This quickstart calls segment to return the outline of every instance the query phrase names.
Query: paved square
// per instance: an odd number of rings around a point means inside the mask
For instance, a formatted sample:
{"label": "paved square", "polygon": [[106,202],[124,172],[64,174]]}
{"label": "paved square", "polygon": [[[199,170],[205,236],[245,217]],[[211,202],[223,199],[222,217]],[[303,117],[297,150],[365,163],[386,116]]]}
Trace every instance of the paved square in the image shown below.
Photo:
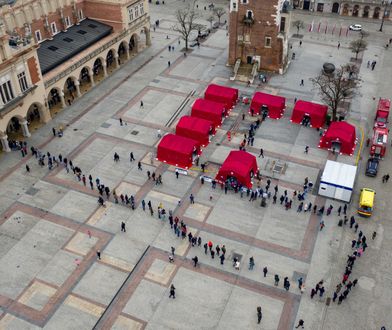
{"label": "paved square", "polygon": [[[268,74],[268,84],[262,84],[256,79],[253,85],[230,80],[232,69],[226,66],[228,39],[226,25],[222,25],[184,56],[184,43],[171,28],[175,22],[174,11],[185,3],[175,0],[167,0],[164,6],[151,3],[151,21],[160,20],[160,26],[151,32],[153,44],[102,81],[92,90],[56,116],[51,123],[35,131],[27,141],[45,153],[60,154],[93,178],[93,189],[61,164],[50,171],[29,155],[23,158],[16,151],[0,159],[0,329],[261,329],[282,330],[291,329],[303,318],[307,329],[377,329],[392,323],[388,308],[390,299],[390,248],[385,242],[391,230],[384,214],[390,214],[389,185],[363,175],[368,149],[359,150],[373,122],[376,99],[389,93],[387,80],[391,75],[392,62],[381,45],[385,34],[372,32],[374,23],[365,23],[371,34],[368,49],[358,63],[363,86],[352,102],[348,120],[357,127],[358,146],[354,157],[335,155],[318,148],[321,131],[293,124],[289,121],[295,98],[319,102],[319,97],[308,79],[318,74],[323,62],[332,62],[337,66],[347,63],[352,55],[348,44],[356,36],[352,34],[340,39],[342,46],[338,51],[336,35],[322,35],[303,30],[303,46],[299,46],[297,38],[288,38],[296,57],[283,75]],[[266,119],[256,131],[254,142],[245,149],[257,158],[262,180],[253,179],[253,188],[265,188],[269,179],[272,193],[265,208],[260,205],[261,200],[251,201],[248,194],[223,189],[219,184],[213,189],[208,179],[202,184],[200,176],[214,177],[230,151],[236,150],[256,118],[249,115],[247,106],[239,102],[203,151],[200,163],[206,162],[206,171],[195,165],[177,179],[174,167],[156,160],[158,134],[174,133],[179,117],[190,114],[194,100],[203,96],[205,88],[210,82],[239,88],[240,99],[259,91],[286,96],[286,112],[280,120]],[[358,284],[342,304],[327,303],[341,277],[347,254],[351,253],[351,242],[358,235],[347,226],[339,227],[338,207],[344,204],[317,196],[317,186],[327,158],[353,164],[359,162],[358,176],[354,194],[346,215],[354,215],[369,245],[363,257],[358,258],[350,279],[359,278]],[[365,186],[377,189],[375,210],[372,219],[357,219],[358,189]],[[306,176],[316,187],[306,194],[304,203],[334,208],[331,215],[297,211],[300,202],[293,192],[301,192]],[[324,280],[326,292],[322,298],[309,299],[310,291],[320,279]],[[201,23],[207,25],[211,12],[206,1],[198,1]],[[98,204],[97,178],[110,189],[109,198],[103,193],[104,208]],[[175,234],[169,214],[187,226],[185,236]],[[310,24],[321,17],[295,11],[293,15]],[[350,18],[325,16],[330,24],[346,24]],[[65,127],[63,138],[52,138],[51,127]],[[135,210],[121,201],[120,194],[135,199]],[[148,178],[146,171],[162,177],[162,186]],[[380,166],[382,174],[389,172],[390,159],[384,159]],[[286,210],[279,198],[286,195],[293,207]],[[263,313],[261,325],[257,325],[256,306],[261,306]],[[375,58],[378,62],[376,70],[367,69],[366,62]],[[176,299],[168,299],[171,284],[176,287]],[[301,276],[305,284],[305,291],[302,295],[297,281]],[[285,277],[291,283],[289,291],[281,287]],[[275,184],[278,188],[276,205],[272,202]],[[210,240],[213,244],[213,253],[203,247]],[[233,267],[234,256],[240,259],[239,270]],[[158,219],[158,208],[166,210],[166,216]],[[201,239],[200,244],[192,244],[191,235]],[[254,270],[248,269],[251,256],[255,261]],[[274,285],[274,274],[280,277],[279,286]],[[226,250],[224,261],[220,259],[223,244]],[[218,0],[215,5],[227,6],[226,2]],[[376,239],[370,240],[372,231],[377,231]],[[120,156],[120,161],[114,162],[114,152]],[[198,266],[194,267],[194,256],[198,256]],[[298,86],[301,79],[305,79],[305,86]],[[192,193],[196,203],[189,204]],[[258,157],[262,147],[265,157]],[[131,151],[136,161],[129,161]],[[152,216],[147,203],[152,205]],[[113,189],[119,201],[114,200]]]}

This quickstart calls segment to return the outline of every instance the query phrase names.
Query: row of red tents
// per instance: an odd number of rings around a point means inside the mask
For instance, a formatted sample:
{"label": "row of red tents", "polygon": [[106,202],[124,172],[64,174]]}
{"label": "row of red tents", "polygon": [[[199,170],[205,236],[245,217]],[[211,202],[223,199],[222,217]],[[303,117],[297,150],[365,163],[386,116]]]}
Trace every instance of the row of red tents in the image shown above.
{"label": "row of red tents", "polygon": [[179,121],[176,127],[176,134],[168,134],[163,137],[160,142],[157,149],[157,159],[163,162],[176,166],[187,169],[192,166],[194,156],[199,156],[202,152],[201,148],[207,146],[211,135],[215,134],[216,130],[222,123],[223,118],[227,115],[237,102],[238,96],[238,89],[212,84],[205,91],[204,99],[199,99],[194,102],[192,109],[191,116],[183,116]]}
{"label": "row of red tents", "polygon": [[[211,84],[205,91],[204,99],[197,99],[192,106],[191,116],[183,116],[179,121],[176,127],[176,134],[167,134],[161,140],[157,149],[157,159],[163,162],[186,169],[191,167],[195,156],[199,156],[202,152],[201,148],[208,145],[210,136],[216,133],[216,128],[221,126],[224,117],[227,116],[238,100],[238,90],[228,87]],[[227,158],[221,167],[216,177],[216,181],[223,182],[229,181],[248,187],[252,186],[251,179],[258,171],[256,157],[244,151],[231,151]],[[333,122],[323,135],[318,147],[333,150],[338,147],[338,152],[353,155],[356,143],[355,127],[345,122]],[[290,121],[294,123],[301,124],[315,128],[322,128],[326,121],[328,106],[300,100],[295,104]],[[283,116],[285,109],[285,97],[256,92],[252,100],[249,111],[254,116],[265,112],[267,116],[273,119],[278,119]]]}

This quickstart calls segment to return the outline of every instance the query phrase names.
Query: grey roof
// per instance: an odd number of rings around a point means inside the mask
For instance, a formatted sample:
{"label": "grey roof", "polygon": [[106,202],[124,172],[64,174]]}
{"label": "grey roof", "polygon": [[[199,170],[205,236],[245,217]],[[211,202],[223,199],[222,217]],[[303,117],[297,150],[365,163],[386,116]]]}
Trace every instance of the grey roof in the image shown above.
{"label": "grey roof", "polygon": [[61,32],[54,36],[52,40],[46,40],[41,43],[38,49],[38,55],[42,74],[46,73],[63,63],[101,39],[108,35],[112,32],[112,27],[94,20],[86,19],[81,21],[79,25],[75,25],[71,27],[65,32]]}

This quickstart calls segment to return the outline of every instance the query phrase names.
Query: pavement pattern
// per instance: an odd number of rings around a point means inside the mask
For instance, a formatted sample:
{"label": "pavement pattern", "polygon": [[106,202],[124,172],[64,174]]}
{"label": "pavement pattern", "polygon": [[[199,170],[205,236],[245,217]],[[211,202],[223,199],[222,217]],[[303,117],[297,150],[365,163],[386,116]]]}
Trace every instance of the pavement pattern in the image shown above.
{"label": "pavement pattern", "polygon": [[[269,84],[248,86],[229,81],[230,69],[226,65],[228,40],[225,25],[215,31],[185,58],[181,49],[184,44],[172,30],[174,8],[183,2],[168,0],[164,6],[151,5],[152,22],[159,17],[161,26],[152,33],[152,45],[61,113],[49,124],[35,131],[28,143],[54,155],[61,153],[80,168],[117,192],[135,196],[136,211],[109,198],[104,208],[97,204],[98,192],[85,185],[61,166],[50,170],[40,167],[32,155],[22,158],[17,152],[0,157],[0,329],[17,329],[291,329],[303,318],[307,329],[375,329],[392,323],[388,313],[391,285],[386,283],[392,266],[385,266],[388,226],[382,217],[392,207],[386,203],[387,190],[381,190],[379,180],[358,176],[359,184],[377,188],[377,208],[371,221],[359,220],[368,238],[375,229],[379,234],[355,270],[360,285],[340,307],[327,302],[340,278],[354,233],[347,228],[337,227],[338,216],[334,210],[330,217],[296,211],[299,202],[295,200],[290,211],[270,200],[265,208],[247,198],[200,181],[201,169],[195,166],[176,180],[174,167],[155,161],[158,132],[174,132],[178,118],[189,113],[193,101],[202,95],[209,82],[238,87],[242,96],[251,95],[257,90],[286,96],[287,109],[283,118],[277,121],[267,119],[257,131],[254,144],[246,150],[258,157],[260,148],[264,149],[264,158],[257,157],[263,180],[254,184],[264,187],[268,178],[279,187],[279,196],[286,189],[289,196],[302,188],[305,176],[316,183],[327,158],[353,163],[356,157],[335,156],[317,148],[319,131],[289,123],[294,97],[318,101],[318,97],[307,79],[320,72],[320,57],[337,65],[346,63],[352,54],[346,46],[350,39],[344,40],[339,51],[336,47],[336,40],[305,32],[301,48],[296,39],[291,40],[297,56],[284,76],[272,76]],[[363,77],[360,100],[354,98],[351,120],[367,134],[375,102],[369,105],[371,97],[385,96],[386,88],[377,83],[379,75],[390,69],[391,58],[381,48],[381,39],[374,38],[375,45],[365,54],[361,69]],[[238,103],[203,153],[201,162],[208,162],[205,175],[213,177],[230,151],[237,148],[253,119],[248,115],[246,106]],[[188,240],[175,237],[168,220],[158,219],[156,210],[160,203],[186,223],[191,234],[202,238],[202,246],[192,247]],[[209,240],[227,248],[224,266],[204,252],[203,244]],[[322,278],[326,282],[327,293],[323,298],[310,300],[309,291]],[[318,196],[315,190],[305,200],[319,206],[332,204],[335,211],[341,203]],[[380,68],[373,72],[366,69],[366,56],[377,56]],[[50,129],[61,124],[66,127],[63,138],[54,138]],[[151,201],[155,212],[154,217],[141,208],[141,200]],[[162,175],[162,186],[147,178],[147,171]],[[261,324],[257,324],[256,306],[262,306],[263,316]],[[302,276],[307,289],[301,294],[296,281]],[[288,277],[292,287],[287,291],[282,288],[283,277]],[[176,299],[169,299],[169,288],[173,283],[176,288]],[[246,266],[252,255],[257,266],[251,271]],[[241,259],[241,267],[237,271],[232,264],[234,257]],[[172,245],[175,249],[174,263],[168,261]],[[357,192],[348,213],[355,213]],[[278,287],[273,284],[275,273],[282,279]],[[193,256],[199,257],[199,267],[193,267]],[[120,162],[113,163],[114,152],[120,154]],[[326,227],[320,233],[319,222],[324,220]],[[204,20],[207,16],[200,1],[200,9]],[[274,164],[282,165],[282,171],[274,171]],[[129,152],[134,154],[136,161],[129,162]],[[233,138],[229,142],[225,134],[230,130]],[[126,223],[126,232],[121,232],[121,221]],[[262,270],[266,265],[269,273],[264,278]],[[385,274],[373,274],[383,267]],[[309,154],[303,153],[306,145],[310,147]],[[306,86],[298,86],[303,77]],[[27,163],[32,172],[24,171]],[[174,46],[174,51],[168,51],[168,45]],[[191,193],[196,203],[190,204]],[[299,16],[307,22],[311,18]],[[143,166],[138,171],[138,160]]]}

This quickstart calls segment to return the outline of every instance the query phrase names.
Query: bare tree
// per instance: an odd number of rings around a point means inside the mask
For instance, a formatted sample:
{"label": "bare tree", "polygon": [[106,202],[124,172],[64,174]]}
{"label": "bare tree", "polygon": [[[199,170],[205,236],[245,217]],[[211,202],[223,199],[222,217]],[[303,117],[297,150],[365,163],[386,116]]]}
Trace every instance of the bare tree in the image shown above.
{"label": "bare tree", "polygon": [[226,14],[226,10],[223,8],[221,7],[217,7],[213,9],[213,12],[216,17],[217,15],[219,26],[221,22],[221,17]]}
{"label": "bare tree", "polygon": [[190,35],[192,31],[196,30],[200,30],[203,26],[199,24],[195,23],[195,20],[201,16],[195,11],[195,2],[191,3],[184,9],[178,9],[175,14],[176,16],[177,24],[171,28],[180,34],[182,38],[185,42],[185,49],[188,50],[188,44]]}
{"label": "bare tree", "polygon": [[359,80],[357,76],[358,72],[358,68],[354,65],[348,64],[343,66],[342,66],[333,73],[329,74],[322,73],[318,76],[310,79],[312,82],[315,89],[317,89],[322,101],[327,104],[332,112],[332,120],[337,121],[337,111],[339,106],[343,101],[352,99],[354,96],[359,85]]}
{"label": "bare tree", "polygon": [[356,54],[355,60],[359,59],[358,58],[358,54],[363,51],[367,49],[367,42],[361,38],[350,42],[350,48],[352,52]]}
{"label": "bare tree", "polygon": [[297,35],[299,34],[299,30],[304,28],[304,22],[300,20],[297,20],[292,23],[292,24],[297,30]]}

